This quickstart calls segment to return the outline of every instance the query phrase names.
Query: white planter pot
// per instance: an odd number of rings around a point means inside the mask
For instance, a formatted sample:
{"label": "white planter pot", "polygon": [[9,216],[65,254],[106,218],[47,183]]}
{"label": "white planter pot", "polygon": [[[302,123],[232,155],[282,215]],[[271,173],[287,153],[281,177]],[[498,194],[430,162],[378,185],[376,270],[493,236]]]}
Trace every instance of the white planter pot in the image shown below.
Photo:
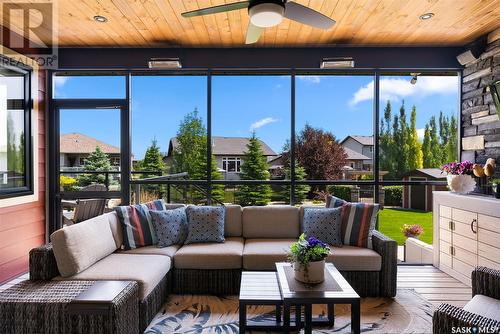
{"label": "white planter pot", "polygon": [[461,194],[466,194],[473,191],[476,185],[476,181],[469,175],[447,175],[447,181],[449,189],[453,192],[455,192]]}
{"label": "white planter pot", "polygon": [[323,282],[324,280],[325,261],[318,261],[310,262],[307,267],[302,266],[300,263],[296,262],[294,264],[294,275],[295,279],[301,282],[309,284],[315,284]]}

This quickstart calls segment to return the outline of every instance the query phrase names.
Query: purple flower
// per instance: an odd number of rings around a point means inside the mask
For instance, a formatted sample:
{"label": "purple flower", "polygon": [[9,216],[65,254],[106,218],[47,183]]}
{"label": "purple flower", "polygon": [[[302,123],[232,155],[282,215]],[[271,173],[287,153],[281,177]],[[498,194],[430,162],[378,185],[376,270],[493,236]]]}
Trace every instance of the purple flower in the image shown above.
{"label": "purple flower", "polygon": [[312,237],[308,237],[307,240],[310,246],[313,247],[317,246],[318,245],[322,247],[322,248],[326,248],[328,246],[325,243],[320,240],[316,238],[311,236]]}

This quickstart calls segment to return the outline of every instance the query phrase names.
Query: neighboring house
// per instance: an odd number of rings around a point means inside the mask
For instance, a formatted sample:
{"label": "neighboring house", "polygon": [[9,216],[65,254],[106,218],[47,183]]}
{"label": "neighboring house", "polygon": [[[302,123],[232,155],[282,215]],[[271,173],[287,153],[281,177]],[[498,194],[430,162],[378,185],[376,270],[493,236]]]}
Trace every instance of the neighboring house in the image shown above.
{"label": "neighboring house", "polygon": [[[212,139],[212,151],[216,161],[219,171],[224,174],[224,179],[229,180],[236,180],[240,178],[239,176],[243,162],[244,164],[244,154],[247,150],[247,146],[249,142],[249,138],[239,137],[220,137],[214,136]],[[170,140],[167,155],[164,160],[167,165],[171,165],[173,162],[173,152],[179,145],[177,140],[175,137]],[[264,154],[269,162],[278,156],[265,142],[260,141]]]}
{"label": "neighboring house", "polygon": [[105,153],[107,154],[113,166],[120,166],[120,148],[111,145],[86,135],[78,133],[68,133],[60,136],[60,164],[62,168],[76,168],[84,166],[84,159],[98,147]]}
{"label": "neighboring house", "polygon": [[[346,150],[348,157],[348,166],[356,170],[369,171],[373,171],[373,149],[374,145],[373,140],[373,136],[366,136],[350,135],[343,139],[340,143]],[[354,152],[358,154],[349,153],[349,150]],[[363,156],[363,159],[355,159]],[[349,159],[349,155],[353,158],[354,159]]]}
{"label": "neighboring house", "polygon": [[[432,191],[443,191],[447,190],[447,186],[428,186],[418,185],[414,186],[406,185],[403,188],[403,208],[427,211],[432,211],[433,195]],[[403,178],[403,181],[445,181],[446,177],[439,168],[423,168],[421,169],[417,169],[407,173]]]}

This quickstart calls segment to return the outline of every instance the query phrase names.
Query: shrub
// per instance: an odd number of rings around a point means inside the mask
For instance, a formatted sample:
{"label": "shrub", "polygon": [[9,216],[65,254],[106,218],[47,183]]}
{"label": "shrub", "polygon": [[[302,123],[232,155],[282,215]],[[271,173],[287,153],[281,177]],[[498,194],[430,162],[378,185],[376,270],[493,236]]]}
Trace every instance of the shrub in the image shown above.
{"label": "shrub", "polygon": [[385,188],[384,186],[385,196],[385,205],[388,206],[402,206],[402,202],[403,186],[386,186]]}
{"label": "shrub", "polygon": [[77,181],[75,178],[66,176],[64,175],[60,175],[60,184],[61,190],[66,191],[68,191],[75,190]]}
{"label": "shrub", "polygon": [[331,185],[327,187],[328,191],[328,192],[334,196],[342,199],[349,202],[351,201],[351,192],[352,186],[344,185]]}

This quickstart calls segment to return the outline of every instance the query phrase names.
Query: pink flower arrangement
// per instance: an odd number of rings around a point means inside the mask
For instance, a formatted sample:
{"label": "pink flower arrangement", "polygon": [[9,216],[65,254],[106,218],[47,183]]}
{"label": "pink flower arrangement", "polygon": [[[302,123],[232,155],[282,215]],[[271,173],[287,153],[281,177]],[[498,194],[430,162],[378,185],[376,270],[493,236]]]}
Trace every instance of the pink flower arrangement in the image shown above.
{"label": "pink flower arrangement", "polygon": [[441,171],[449,175],[472,175],[473,173],[473,164],[471,161],[467,160],[466,161],[460,162],[454,162],[448,163],[444,165],[441,167]]}
{"label": "pink flower arrangement", "polygon": [[416,224],[412,225],[404,224],[402,228],[401,227],[401,232],[403,233],[405,237],[410,238],[408,237],[418,238],[424,231],[423,227],[420,225]]}

